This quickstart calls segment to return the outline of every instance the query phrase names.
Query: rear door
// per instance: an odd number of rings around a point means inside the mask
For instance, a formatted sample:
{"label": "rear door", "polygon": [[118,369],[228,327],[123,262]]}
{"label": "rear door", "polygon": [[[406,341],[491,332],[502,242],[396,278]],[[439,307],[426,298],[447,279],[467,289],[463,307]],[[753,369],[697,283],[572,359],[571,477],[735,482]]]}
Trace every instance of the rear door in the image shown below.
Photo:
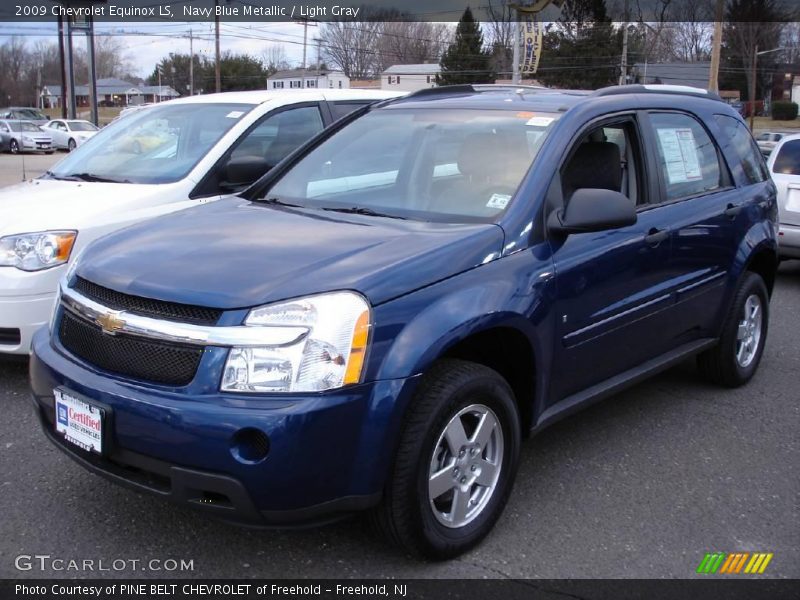
{"label": "rear door", "polygon": [[770,169],[774,181],[778,189],[779,224],[800,227],[800,138],[786,141],[776,149],[775,156],[770,159]]}
{"label": "rear door", "polygon": [[687,112],[653,111],[648,113],[648,136],[656,157],[660,199],[657,206],[670,228],[672,250],[668,266],[674,302],[670,324],[671,347],[714,335],[716,318],[723,300],[727,275],[732,268],[738,243],[743,236],[745,199],[741,189],[737,188],[720,148],[712,134],[696,115]]}

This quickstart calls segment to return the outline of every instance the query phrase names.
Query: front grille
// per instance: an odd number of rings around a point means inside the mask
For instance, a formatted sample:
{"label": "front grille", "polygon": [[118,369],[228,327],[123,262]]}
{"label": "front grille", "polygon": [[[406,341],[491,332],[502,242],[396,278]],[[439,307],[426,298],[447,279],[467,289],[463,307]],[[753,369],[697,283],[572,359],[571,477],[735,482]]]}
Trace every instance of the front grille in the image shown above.
{"label": "front grille", "polygon": [[69,352],[101,369],[121,375],[151,382],[172,385],[186,385],[193,379],[204,350],[193,346],[163,343],[124,335],[110,335],[102,332],[101,328],[75,316],[64,309],[59,327],[59,338],[61,343]]}
{"label": "front grille", "polygon": [[139,315],[174,321],[203,325],[215,325],[223,312],[219,309],[162,301],[125,294],[98,285],[82,278],[78,277],[74,289],[84,296],[106,307],[116,310],[122,310]]}

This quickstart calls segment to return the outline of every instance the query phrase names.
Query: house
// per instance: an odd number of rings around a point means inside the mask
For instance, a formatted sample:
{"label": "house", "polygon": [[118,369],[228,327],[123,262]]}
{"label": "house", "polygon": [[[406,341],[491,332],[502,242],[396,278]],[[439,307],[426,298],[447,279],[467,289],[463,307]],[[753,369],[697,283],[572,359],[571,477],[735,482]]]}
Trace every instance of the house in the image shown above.
{"label": "house", "polygon": [[[164,101],[179,97],[179,93],[170,86],[156,86],[136,85],[120,79],[109,78],[97,80],[96,84],[98,104],[102,106],[124,106]],[[44,85],[40,92],[40,108],[53,108],[60,107],[62,102],[62,93],[60,85]],[[80,107],[88,107],[90,102],[88,85],[77,85],[75,89],[76,105]]]}
{"label": "house", "polygon": [[708,89],[710,77],[710,62],[675,62],[673,63],[636,63],[632,69],[633,82],[643,84],[661,84],[684,85],[704,89]]}
{"label": "house", "polygon": [[350,79],[342,71],[323,69],[294,69],[283,71],[279,71],[267,78],[267,90],[282,90],[310,88],[341,89],[346,89],[350,87]]}
{"label": "house", "polygon": [[423,89],[436,87],[436,77],[441,71],[439,64],[415,64],[393,65],[386,69],[381,75],[381,89],[386,90],[414,92]]}

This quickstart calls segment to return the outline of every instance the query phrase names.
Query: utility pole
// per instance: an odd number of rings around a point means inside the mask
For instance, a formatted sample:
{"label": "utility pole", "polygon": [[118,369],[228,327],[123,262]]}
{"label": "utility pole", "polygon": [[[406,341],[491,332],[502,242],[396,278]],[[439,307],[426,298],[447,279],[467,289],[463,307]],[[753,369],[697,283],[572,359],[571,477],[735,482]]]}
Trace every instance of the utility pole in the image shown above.
{"label": "utility pole", "polygon": [[63,16],[59,13],[58,20],[58,37],[59,51],[60,67],[61,89],[61,115],[62,119],[67,119],[67,104],[66,99],[67,83],[64,38],[65,34]]}
{"label": "utility pole", "polygon": [[751,66],[751,73],[749,91],[750,106],[749,121],[750,128],[752,133],[754,126],[755,100],[756,90],[756,79],[757,67],[758,45],[756,44],[753,51]]}
{"label": "utility pole", "polygon": [[519,84],[520,80],[520,49],[521,25],[519,20],[520,14],[516,6],[512,7],[515,12],[516,19],[513,20],[512,25],[514,32],[512,35],[513,50],[512,55],[512,84],[515,85]]}
{"label": "utility pole", "polygon": [[159,104],[160,100],[162,92],[162,65],[159,64],[157,67],[158,79],[158,93],[155,102]]}
{"label": "utility pole", "polygon": [[219,0],[215,0],[215,56],[216,60],[215,67],[215,84],[217,93],[221,93],[221,75],[220,52],[220,19],[217,11],[219,4]]}
{"label": "utility pole", "polygon": [[87,58],[89,75],[89,86],[91,113],[91,119],[95,126],[99,126],[99,115],[96,80],[96,69],[94,39],[94,23],[92,15],[85,18],[86,19]]}
{"label": "utility pole", "polygon": [[722,22],[724,15],[724,4],[725,0],[717,0],[716,4],[714,28],[712,47],[711,60],[708,90],[715,93],[719,92],[719,72],[721,48],[722,28]]}
{"label": "utility pole", "polygon": [[629,15],[628,7],[629,8],[628,0],[625,0],[624,7],[624,17],[625,19],[623,33],[623,41],[621,61],[621,71],[619,81],[619,85],[625,85],[627,82],[627,65],[628,43]]}
{"label": "utility pole", "polygon": [[307,65],[306,55],[307,49],[307,39],[308,19],[305,19],[303,23],[304,25],[303,48],[303,53],[302,68],[305,72]]}
{"label": "utility pole", "polygon": [[[67,20],[67,62],[68,88],[69,86],[68,94],[65,98],[65,103],[69,101],[68,118],[72,119],[76,119],[76,105],[74,67],[74,58],[72,36],[72,27],[71,20]],[[68,92],[64,89],[65,94]]]}
{"label": "utility pole", "polygon": [[190,49],[190,55],[189,76],[190,84],[189,82],[190,92],[190,96],[194,96],[194,73],[193,64],[194,60],[193,45],[193,35],[191,27],[189,31]]}
{"label": "utility pole", "polygon": [[321,38],[313,38],[317,45],[317,49],[316,72],[316,85],[319,89],[320,70],[321,52]]}

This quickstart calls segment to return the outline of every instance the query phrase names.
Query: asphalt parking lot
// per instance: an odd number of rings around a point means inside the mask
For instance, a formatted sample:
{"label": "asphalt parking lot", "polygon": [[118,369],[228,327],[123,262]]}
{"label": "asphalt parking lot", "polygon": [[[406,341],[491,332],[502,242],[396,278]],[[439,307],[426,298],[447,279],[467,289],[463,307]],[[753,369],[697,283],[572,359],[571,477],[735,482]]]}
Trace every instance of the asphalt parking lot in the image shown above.
{"label": "asphalt parking lot", "polygon": [[36,177],[42,174],[64,157],[67,153],[60,151],[56,151],[53,155],[48,155],[41,153],[29,153],[14,155],[4,153],[0,155],[0,187],[11,185]]}
{"label": "asphalt parking lot", "polygon": [[[765,577],[800,578],[800,393],[798,386],[800,367],[800,260],[782,265],[772,304],[771,326],[764,359],[755,379],[745,388],[724,391],[700,381],[691,361],[560,423],[524,444],[520,474],[506,512],[487,541],[460,559],[438,564],[422,563],[399,553],[371,535],[360,519],[302,531],[247,530],[211,521],[198,514],[116,486],[80,468],[46,441],[35,419],[27,391],[25,363],[0,361],[0,488],[0,578],[105,576],[253,577],[579,578],[690,578],[706,552],[762,551],[775,553]],[[18,570],[14,563],[17,556],[38,554],[68,560],[125,561],[124,569],[93,573],[44,569]],[[193,560],[193,571],[167,573],[130,567],[132,560],[146,561]]]}

